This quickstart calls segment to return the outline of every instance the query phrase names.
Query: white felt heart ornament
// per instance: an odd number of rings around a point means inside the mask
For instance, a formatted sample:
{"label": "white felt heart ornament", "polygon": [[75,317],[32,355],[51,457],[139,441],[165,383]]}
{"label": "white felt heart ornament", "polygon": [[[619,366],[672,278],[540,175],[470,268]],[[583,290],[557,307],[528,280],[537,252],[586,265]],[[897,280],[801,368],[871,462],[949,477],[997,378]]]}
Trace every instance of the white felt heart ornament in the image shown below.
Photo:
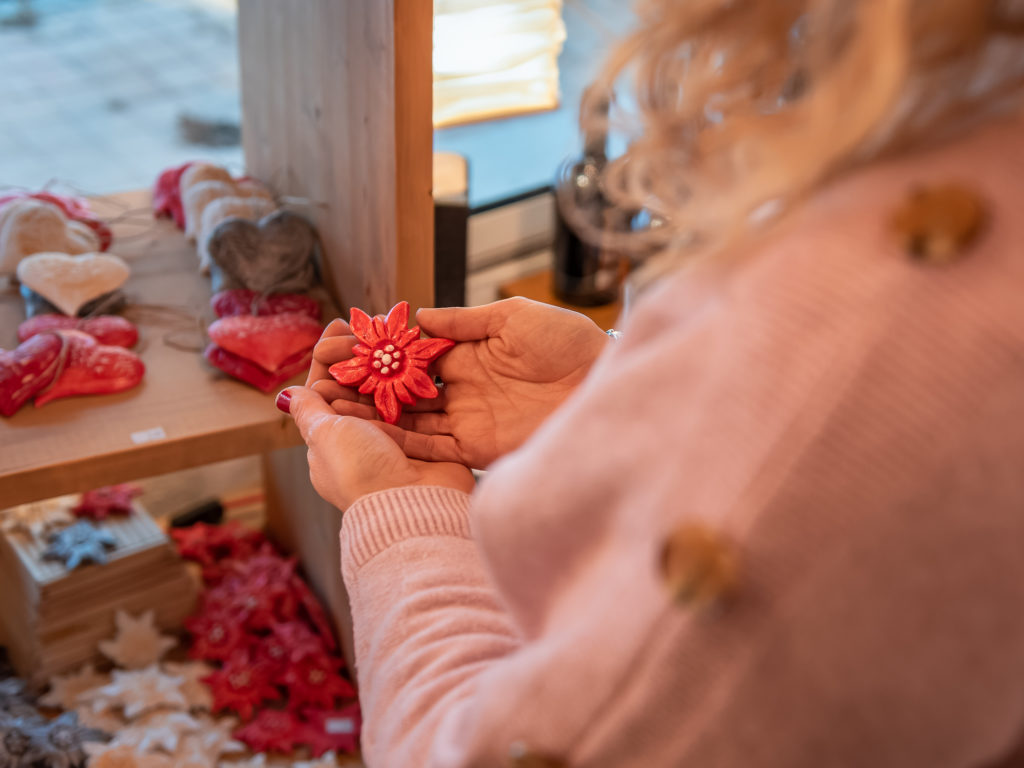
{"label": "white felt heart ornament", "polygon": [[8,202],[0,210],[0,275],[14,274],[20,261],[26,256],[41,252],[58,252],[70,254],[79,254],[97,250],[101,245],[95,233],[84,223],[68,219],[59,207],[48,202],[26,197]]}
{"label": "white felt heart ornament", "polygon": [[203,212],[212,202],[225,197],[240,198],[255,198],[273,204],[273,198],[264,185],[253,179],[234,180],[226,169],[214,165],[197,163],[187,169],[182,175],[179,185],[180,194],[185,217],[185,235],[191,240],[198,239],[202,232]]}
{"label": "white felt heart ornament", "polygon": [[111,254],[94,252],[76,256],[53,252],[35,254],[25,258],[18,264],[17,275],[20,282],[46,299],[68,316],[75,316],[81,307],[90,301],[119,288],[127,281],[130,271],[128,265],[120,258]]}

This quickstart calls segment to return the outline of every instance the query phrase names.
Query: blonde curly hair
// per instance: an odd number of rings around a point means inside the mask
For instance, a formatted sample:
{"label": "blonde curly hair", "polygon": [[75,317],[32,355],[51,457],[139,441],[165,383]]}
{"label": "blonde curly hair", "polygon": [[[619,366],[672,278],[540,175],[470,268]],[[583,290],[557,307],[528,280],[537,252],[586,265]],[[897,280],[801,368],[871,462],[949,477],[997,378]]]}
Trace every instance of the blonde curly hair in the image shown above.
{"label": "blonde curly hair", "polygon": [[775,218],[832,178],[881,157],[947,139],[1020,104],[1024,80],[1024,0],[636,0],[637,28],[614,50],[581,107],[583,125],[609,120],[602,103],[627,74],[631,79],[631,104],[617,103],[610,128],[633,128],[627,152],[609,164],[602,180],[607,197],[625,209],[643,208],[666,219],[666,226],[646,232],[647,244],[672,245],[672,252],[715,253],[747,234],[758,220]]}

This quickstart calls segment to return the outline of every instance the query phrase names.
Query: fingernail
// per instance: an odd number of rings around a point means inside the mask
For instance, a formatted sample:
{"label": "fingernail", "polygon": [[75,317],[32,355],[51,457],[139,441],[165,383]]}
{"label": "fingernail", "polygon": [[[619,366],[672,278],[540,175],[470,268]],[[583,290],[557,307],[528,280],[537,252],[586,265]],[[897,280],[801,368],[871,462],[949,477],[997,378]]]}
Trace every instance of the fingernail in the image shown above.
{"label": "fingernail", "polygon": [[290,404],[292,397],[290,390],[284,389],[278,395],[275,404],[278,409],[286,414],[290,413]]}

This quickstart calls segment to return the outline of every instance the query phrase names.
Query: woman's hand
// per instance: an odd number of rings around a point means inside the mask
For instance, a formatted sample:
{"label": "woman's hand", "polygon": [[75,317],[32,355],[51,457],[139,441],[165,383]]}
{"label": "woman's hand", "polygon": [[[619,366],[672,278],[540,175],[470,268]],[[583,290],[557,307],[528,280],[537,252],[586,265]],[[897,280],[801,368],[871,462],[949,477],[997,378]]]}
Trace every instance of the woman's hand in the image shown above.
{"label": "woman's hand", "polygon": [[290,387],[279,396],[279,408],[285,406],[294,419],[307,446],[311,480],[317,493],[330,503],[343,510],[364,494],[404,486],[419,485],[444,486],[471,492],[475,483],[470,471],[460,464],[426,462],[409,459],[392,439],[378,428],[378,423],[348,416],[340,416],[314,391],[305,387]]}
{"label": "woman's hand", "polygon": [[[413,459],[456,462],[480,469],[519,446],[580,383],[610,339],[593,321],[578,313],[518,297],[480,307],[420,310],[416,319],[427,334],[456,340],[456,346],[437,361],[436,368],[444,383],[440,397],[408,407],[396,426],[378,424]],[[376,411],[369,400],[334,382],[326,371],[332,363],[351,357],[354,341],[344,321],[337,320],[329,326],[315,349],[309,384],[340,414],[376,419]]]}

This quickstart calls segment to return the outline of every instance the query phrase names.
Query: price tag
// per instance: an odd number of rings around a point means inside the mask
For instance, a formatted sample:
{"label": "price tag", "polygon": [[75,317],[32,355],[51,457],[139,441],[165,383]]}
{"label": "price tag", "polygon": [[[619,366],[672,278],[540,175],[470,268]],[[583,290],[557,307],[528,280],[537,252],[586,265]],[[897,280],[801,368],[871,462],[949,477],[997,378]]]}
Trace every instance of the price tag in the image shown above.
{"label": "price tag", "polygon": [[353,718],[328,718],[325,723],[325,730],[327,734],[335,735],[342,734],[352,734],[355,730],[355,724]]}
{"label": "price tag", "polygon": [[138,444],[142,444],[154,441],[166,439],[167,435],[162,427],[156,427],[149,429],[132,433],[130,437],[133,443]]}

